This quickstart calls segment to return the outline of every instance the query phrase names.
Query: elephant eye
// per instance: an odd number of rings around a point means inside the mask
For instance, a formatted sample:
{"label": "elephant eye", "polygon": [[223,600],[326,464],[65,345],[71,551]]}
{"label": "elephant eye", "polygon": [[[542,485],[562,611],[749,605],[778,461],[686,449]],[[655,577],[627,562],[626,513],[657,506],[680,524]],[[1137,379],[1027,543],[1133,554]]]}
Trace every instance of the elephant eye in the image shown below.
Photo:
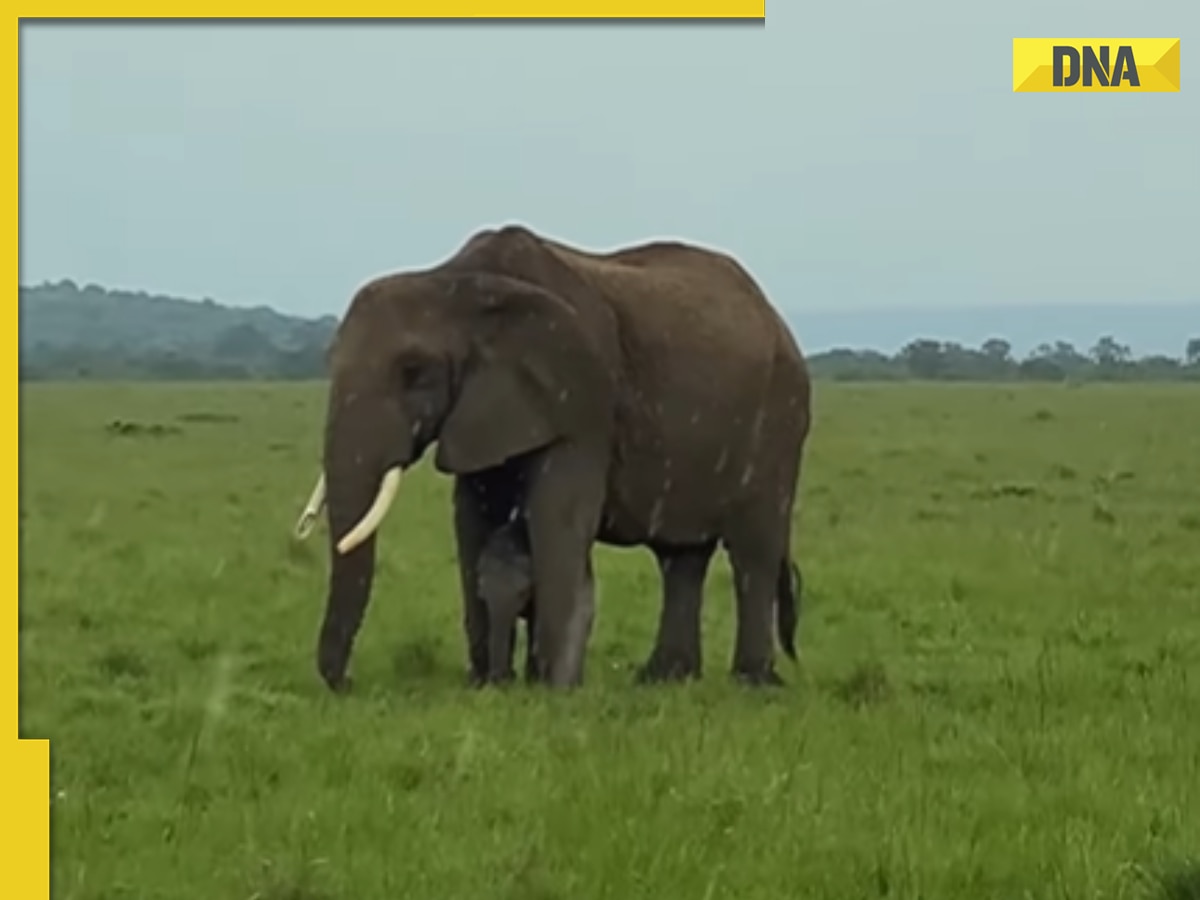
{"label": "elephant eye", "polygon": [[403,386],[407,388],[417,388],[430,386],[436,379],[436,368],[432,363],[422,360],[408,359],[401,362],[398,367],[399,371],[399,377]]}

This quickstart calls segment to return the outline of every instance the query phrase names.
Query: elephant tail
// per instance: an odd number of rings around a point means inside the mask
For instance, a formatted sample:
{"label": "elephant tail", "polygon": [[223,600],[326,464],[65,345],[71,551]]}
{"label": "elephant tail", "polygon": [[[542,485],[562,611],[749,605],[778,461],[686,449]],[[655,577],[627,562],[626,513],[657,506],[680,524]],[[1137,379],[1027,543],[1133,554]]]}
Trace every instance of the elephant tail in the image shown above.
{"label": "elephant tail", "polygon": [[797,661],[796,635],[803,589],[803,579],[798,567],[790,558],[786,557],[780,563],[777,585],[777,596],[776,609],[778,636],[782,648],[789,658]]}

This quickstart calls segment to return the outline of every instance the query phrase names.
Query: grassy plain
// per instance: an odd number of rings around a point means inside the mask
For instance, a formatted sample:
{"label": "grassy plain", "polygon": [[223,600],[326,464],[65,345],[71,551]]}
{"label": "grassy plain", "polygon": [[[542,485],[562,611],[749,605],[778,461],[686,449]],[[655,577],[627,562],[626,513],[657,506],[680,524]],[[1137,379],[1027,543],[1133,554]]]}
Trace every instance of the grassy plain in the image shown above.
{"label": "grassy plain", "polygon": [[[383,530],[381,573],[354,660],[355,694],[329,697],[313,672],[312,647],[324,597],[323,533],[297,547],[288,534],[315,476],[324,389],[318,386],[38,386],[24,389],[22,412],[22,735],[51,738],[53,887],[56,898],[541,900],[967,898],[1196,898],[1200,896],[1200,394],[1196,387],[821,386],[795,541],[807,582],[800,668],[782,667],[786,689],[754,693],[728,683],[733,601],[724,557],[713,567],[705,613],[706,678],[693,686],[633,688],[630,669],[648,652],[659,602],[654,564],[645,552],[597,548],[598,611],[585,688],[569,696],[528,689],[465,690],[447,481],[422,464]],[[162,430],[107,429],[117,419]]]}

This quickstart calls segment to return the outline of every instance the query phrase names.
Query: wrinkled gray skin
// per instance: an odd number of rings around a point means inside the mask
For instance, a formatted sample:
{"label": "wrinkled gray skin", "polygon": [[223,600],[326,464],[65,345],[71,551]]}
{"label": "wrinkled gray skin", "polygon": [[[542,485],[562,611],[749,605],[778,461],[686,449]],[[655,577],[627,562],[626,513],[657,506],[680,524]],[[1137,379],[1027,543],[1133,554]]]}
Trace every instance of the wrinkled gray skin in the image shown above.
{"label": "wrinkled gray skin", "polygon": [[317,669],[333,691],[347,687],[346,669],[374,584],[376,535],[342,554],[336,544],[366,513],[388,469],[408,470],[436,443],[435,468],[454,477],[454,521],[470,679],[481,684],[488,674],[487,612],[478,594],[477,570],[483,543],[519,508],[528,528],[537,609],[535,651],[540,677],[553,687],[582,683],[586,632],[581,590],[594,542],[649,548],[659,562],[663,600],[655,644],[638,677],[647,682],[701,675],[701,608],[707,569],[718,545],[726,549],[734,575],[737,617],[731,671],[748,685],[780,684],[774,661],[775,626],[784,650],[793,656],[798,602],[790,557],[791,516],[810,419],[811,388],[805,360],[784,322],[748,273],[728,255],[676,242],[656,242],[605,253],[586,253],[514,226],[478,233],[448,260],[425,270],[377,277],[356,291],[331,346],[324,456],[331,562],[326,608],[317,647]]}
{"label": "wrinkled gray skin", "polygon": [[[533,568],[528,539],[523,523],[515,519],[493,532],[482,549],[478,565],[478,593],[487,610],[488,628],[488,680],[495,683],[509,682],[516,676],[511,665],[518,617],[526,621],[526,644],[525,677],[528,682],[538,679],[535,645],[536,604],[533,588]],[[585,629],[589,634],[594,618],[594,580],[589,570],[580,601],[584,614]]]}

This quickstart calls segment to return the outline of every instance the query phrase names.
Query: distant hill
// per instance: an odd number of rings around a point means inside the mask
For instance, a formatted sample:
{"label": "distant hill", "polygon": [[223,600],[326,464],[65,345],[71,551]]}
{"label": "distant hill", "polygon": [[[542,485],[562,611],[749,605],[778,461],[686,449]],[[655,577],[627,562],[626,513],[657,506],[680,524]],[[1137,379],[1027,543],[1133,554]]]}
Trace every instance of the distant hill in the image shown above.
{"label": "distant hill", "polygon": [[[1172,380],[1200,376],[1200,307],[1086,307],[821,312],[793,311],[787,315],[818,376],[846,380],[891,380],[911,378],[959,380],[1103,378]],[[233,307],[207,299],[197,301],[63,281],[19,288],[20,336],[20,375],[23,380],[110,379],[311,379],[325,376],[325,352],[339,321],[333,316],[311,319],[284,314],[265,306]]]}
{"label": "distant hill", "polygon": [[338,322],[334,316],[308,319],[286,315],[264,306],[241,308],[222,305],[210,299],[195,301],[88,285],[81,288],[69,280],[19,289],[21,369],[23,377],[198,377],[282,377],[303,378],[320,377],[324,369],[324,353]]}

